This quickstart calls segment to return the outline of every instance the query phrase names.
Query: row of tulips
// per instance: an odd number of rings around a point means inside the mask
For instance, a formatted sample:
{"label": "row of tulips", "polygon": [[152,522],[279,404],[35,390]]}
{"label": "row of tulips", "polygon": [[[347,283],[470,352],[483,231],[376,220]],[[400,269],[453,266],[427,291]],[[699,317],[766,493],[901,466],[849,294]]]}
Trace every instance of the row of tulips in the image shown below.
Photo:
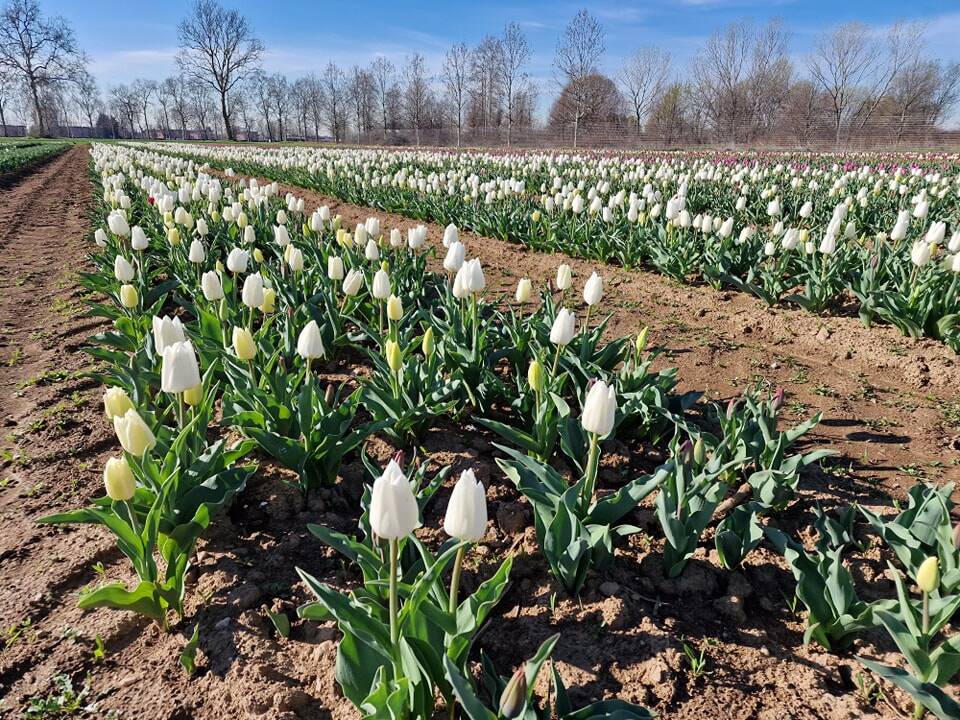
{"label": "row of tulips", "polygon": [[[344,635],[338,650],[337,682],[365,717],[427,717],[438,699],[469,717],[649,717],[645,709],[611,700],[576,710],[570,707],[558,673],[553,674],[557,706],[537,709],[532,683],[558,641],[551,637],[508,681],[486,660],[478,680],[468,664],[474,639],[509,585],[510,557],[468,597],[459,597],[464,556],[487,532],[486,493],[470,469],[463,471],[450,496],[443,525],[450,539],[433,552],[416,535],[426,505],[445,481],[449,467],[428,476],[426,462],[397,457],[381,469],[362,450],[366,439],[377,433],[401,449],[416,448],[435,424],[472,419],[502,437],[497,464],[533,507],[538,541],[551,572],[571,594],[579,592],[591,571],[611,564],[618,539],[641,531],[624,519],[651,495],[663,535],[664,572],[678,575],[710,529],[723,565],[735,567],[764,537],[765,518],[794,500],[802,469],[826,453],[790,451],[819,418],[782,429],[783,395],[748,394],[722,407],[705,407],[713,433],[691,424],[682,412],[697,395],[676,395],[676,371],[651,372],[646,331],[633,339],[602,340],[604,322],[592,316],[603,299],[602,277],[595,273],[582,286],[583,309],[569,303],[575,279],[566,265],[535,305],[532,283],[521,279],[512,302],[490,303],[481,260],[470,258],[454,227],[445,231],[443,273],[430,273],[426,228],[388,232],[375,217],[349,231],[324,207],[310,212],[299,197],[279,197],[276,186],[222,181],[181,160],[114,145],[96,145],[91,153],[104,195],[88,287],[109,300],[92,308],[113,322],[111,331],[96,337],[90,352],[104,363],[105,405],[125,453],[105,468],[106,496],[87,509],[48,518],[52,522],[100,522],[114,532],[141,580],[136,589],[105,585],[82,599],[86,607],[113,606],[147,613],[165,625],[170,608],[183,615],[184,576],[194,544],[215,511],[241,489],[255,468],[240,463],[255,448],[295,471],[302,493],[337,482],[343,461],[360,456],[372,481],[363,494],[358,532],[351,537],[314,524],[309,530],[359,568],[364,582],[347,595],[298,570],[317,601],[299,608],[302,619],[336,621]],[[641,438],[667,449],[671,459],[655,471],[613,488],[603,487],[598,470],[607,439]],[[362,380],[323,384],[321,372],[335,362],[361,359],[369,369]],[[206,439],[233,427],[243,439],[230,446]]]}
{"label": "row of tulips", "polygon": [[738,157],[673,154],[645,156],[490,155],[477,153],[408,152],[306,148],[188,147],[172,143],[160,146],[163,152],[294,183],[349,201],[527,244],[531,247],[635,267],[650,266],[678,280],[732,287],[757,295],[770,305],[790,301],[818,314],[856,301],[863,323],[887,322],[911,336],[932,336],[960,351],[960,228],[957,223],[960,177],[950,157],[924,167],[900,156],[745,155]]}

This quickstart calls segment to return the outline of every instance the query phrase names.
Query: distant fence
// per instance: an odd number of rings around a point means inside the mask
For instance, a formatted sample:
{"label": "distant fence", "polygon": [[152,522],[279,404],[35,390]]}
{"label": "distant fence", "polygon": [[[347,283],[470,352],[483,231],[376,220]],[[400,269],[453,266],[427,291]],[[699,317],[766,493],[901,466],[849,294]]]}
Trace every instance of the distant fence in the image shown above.
{"label": "distant fence", "polygon": [[[639,132],[635,126],[613,124],[593,125],[577,130],[577,146],[583,148],[627,150],[636,149],[662,149],[676,147],[699,147],[760,148],[769,149],[801,147],[816,150],[905,150],[922,149],[941,150],[960,149],[960,129],[943,129],[920,123],[874,123],[862,128],[844,128],[837,144],[834,128],[820,122],[807,128],[777,127],[763,133],[751,133],[744,129],[741,136],[725,137],[711,133],[686,130],[669,133],[643,130]],[[457,129],[444,127],[417,130],[408,128],[384,131],[379,129],[361,133],[348,132],[340,141],[349,144],[400,146],[454,147],[457,143]],[[569,126],[514,129],[510,134],[508,145],[520,149],[548,149],[569,148],[573,146],[573,129]],[[508,146],[507,128],[466,129],[459,135],[462,147],[504,148]]]}

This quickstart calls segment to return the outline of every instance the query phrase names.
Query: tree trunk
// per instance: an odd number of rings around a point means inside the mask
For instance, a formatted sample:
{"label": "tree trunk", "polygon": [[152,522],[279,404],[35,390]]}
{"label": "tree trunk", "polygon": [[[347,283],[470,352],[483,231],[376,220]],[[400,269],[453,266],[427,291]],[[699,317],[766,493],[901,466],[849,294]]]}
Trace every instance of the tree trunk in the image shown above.
{"label": "tree trunk", "polygon": [[226,91],[221,91],[221,109],[224,122],[227,139],[231,141],[235,140],[235,136],[227,108],[226,97]]}
{"label": "tree trunk", "polygon": [[42,110],[37,87],[36,82],[31,79],[30,86],[35,114],[37,119],[38,131],[40,135],[45,135],[45,128]]}

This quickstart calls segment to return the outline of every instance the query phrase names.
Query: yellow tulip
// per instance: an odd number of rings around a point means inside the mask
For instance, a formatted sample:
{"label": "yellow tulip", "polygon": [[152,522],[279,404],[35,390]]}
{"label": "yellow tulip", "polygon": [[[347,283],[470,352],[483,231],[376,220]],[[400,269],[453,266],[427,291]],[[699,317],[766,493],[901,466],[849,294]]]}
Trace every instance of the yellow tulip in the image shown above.
{"label": "yellow tulip", "polygon": [[127,461],[124,457],[108,459],[104,468],[103,478],[106,491],[109,498],[115,502],[131,500],[134,496],[135,488],[135,480],[131,469]]}
{"label": "yellow tulip", "polygon": [[429,327],[422,338],[421,348],[425,357],[431,357],[435,351],[435,343],[433,327]]}
{"label": "yellow tulip", "polygon": [[399,321],[403,315],[403,309],[401,300],[396,295],[391,295],[387,301],[387,316],[390,321]]}
{"label": "yellow tulip", "polygon": [[235,354],[240,360],[249,361],[253,359],[257,353],[257,347],[251,332],[245,328],[241,327],[233,327],[232,341]]}
{"label": "yellow tulip", "polygon": [[156,445],[156,439],[153,433],[136,410],[131,407],[124,415],[113,417],[114,428],[122,447],[130,454],[141,458]]}
{"label": "yellow tulip", "polygon": [[387,340],[385,348],[386,357],[389,368],[394,372],[399,372],[402,367],[402,354],[400,349],[398,343],[392,340]]}
{"label": "yellow tulip", "polygon": [[130,284],[123,284],[120,289],[120,300],[123,307],[130,309],[135,308],[139,302],[139,296],[136,288]]}
{"label": "yellow tulip", "polygon": [[264,257],[262,252],[259,248],[255,248],[253,252],[253,257],[256,262],[262,264],[264,260]]}
{"label": "yellow tulip", "polygon": [[260,308],[261,311],[265,314],[269,314],[275,312],[276,300],[276,292],[270,288],[266,288],[264,291],[264,301]]}
{"label": "yellow tulip", "polygon": [[636,350],[638,354],[642,353],[646,347],[648,338],[648,327],[645,326],[638,334],[636,340]]}
{"label": "yellow tulip", "polygon": [[528,383],[533,390],[538,393],[544,389],[545,383],[545,377],[542,364],[537,360],[533,360],[530,364],[528,370]]}
{"label": "yellow tulip", "polygon": [[186,405],[194,407],[200,404],[203,399],[203,390],[202,385],[197,385],[192,388],[187,389],[183,394],[183,398]]}
{"label": "yellow tulip", "polygon": [[129,409],[133,409],[134,406],[126,391],[119,387],[110,387],[105,392],[103,396],[105,411],[107,418],[111,420],[115,417],[124,415]]}
{"label": "yellow tulip", "polygon": [[918,586],[923,593],[931,593],[939,587],[939,562],[937,556],[930,556],[921,565],[917,573],[916,581]]}

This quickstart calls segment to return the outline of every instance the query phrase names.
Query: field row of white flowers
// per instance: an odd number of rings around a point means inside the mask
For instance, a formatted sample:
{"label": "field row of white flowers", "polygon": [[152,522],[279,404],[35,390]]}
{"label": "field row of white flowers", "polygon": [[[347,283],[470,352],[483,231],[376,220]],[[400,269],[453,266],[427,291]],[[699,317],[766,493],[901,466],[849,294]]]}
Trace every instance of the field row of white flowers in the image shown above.
{"label": "field row of white flowers", "polygon": [[[431,474],[417,452],[425,433],[439,423],[477,423],[499,437],[496,483],[512,483],[532,507],[543,566],[568,593],[578,594],[590,574],[615,563],[615,546],[642,529],[630,522],[637,505],[651,498],[667,576],[680,575],[710,528],[720,564],[733,569],[766,538],[783,556],[797,578],[797,596],[808,612],[808,639],[839,651],[874,628],[886,628],[909,661],[910,671],[863,661],[943,719],[960,708],[942,689],[959,668],[960,635],[939,639],[960,604],[960,565],[950,518],[950,490],[916,486],[908,509],[892,518],[861,511],[894,565],[886,598],[862,601],[843,558],[859,547],[850,528],[854,511],[818,518],[819,543],[812,551],[768,523],[795,499],[803,470],[829,452],[798,452],[794,444],[819,418],[788,428],[779,416],[785,396],[750,392],[724,406],[702,404],[703,428],[684,412],[698,396],[676,394],[676,370],[652,371],[646,334],[603,342],[603,275],[577,278],[560,265],[555,287],[536,290],[521,278],[513,305],[488,303],[482,259],[470,257],[453,226],[443,235],[446,275],[427,271],[427,259],[438,250],[422,225],[403,236],[374,217],[349,231],[325,208],[306,208],[302,197],[278,195],[276,185],[211,177],[187,159],[116,145],[94,145],[93,166],[103,191],[86,285],[103,299],[91,309],[112,322],[111,330],[92,338],[91,354],[100,361],[105,407],[123,450],[104,468],[105,495],[88,508],[45,518],[50,523],[96,522],[111,532],[140,580],[134,588],[107,583],[83,595],[81,606],[125,609],[153,617],[165,629],[174,613],[185,624],[186,575],[198,538],[258,470],[252,457],[269,458],[293,470],[303,495],[342,483],[341,464],[360,455],[368,468],[355,537],[313,524],[308,529],[358,569],[356,587],[346,594],[298,570],[316,600],[299,607],[301,622],[335,620],[341,630],[336,681],[365,718],[430,718],[439,704],[468,718],[649,718],[645,708],[613,698],[574,710],[556,671],[547,700],[534,698],[535,679],[559,641],[554,635],[509,677],[486,660],[479,678],[471,654],[474,640],[509,587],[512,555],[463,598],[459,582],[466,555],[487,535],[487,489],[468,468],[452,486],[442,527],[449,539],[432,548],[414,532],[424,523],[424,509],[445,486],[449,468]],[[610,487],[597,472],[610,441],[641,439],[661,449],[668,460],[651,472]],[[397,447],[397,456],[382,468],[365,456],[364,445],[375,434]],[[325,382],[322,370],[333,362],[360,364],[366,371],[343,382]],[[197,625],[181,660],[189,671],[200,639]],[[563,173],[605,169],[571,160]],[[423,203],[450,196],[423,193]],[[913,598],[903,575],[918,583]],[[519,179],[508,194],[523,195]]]}
{"label": "field row of white flowers", "polygon": [[648,266],[678,280],[732,287],[757,295],[770,305],[793,302],[817,314],[855,302],[863,323],[888,322],[907,335],[936,337],[960,351],[960,228],[957,223],[960,182],[956,156],[761,154],[728,155],[696,153],[657,154],[646,157],[548,154],[510,155],[357,149],[227,147],[166,144],[163,151],[189,154],[213,165],[301,185],[348,201],[526,244],[530,247],[634,267]]}

